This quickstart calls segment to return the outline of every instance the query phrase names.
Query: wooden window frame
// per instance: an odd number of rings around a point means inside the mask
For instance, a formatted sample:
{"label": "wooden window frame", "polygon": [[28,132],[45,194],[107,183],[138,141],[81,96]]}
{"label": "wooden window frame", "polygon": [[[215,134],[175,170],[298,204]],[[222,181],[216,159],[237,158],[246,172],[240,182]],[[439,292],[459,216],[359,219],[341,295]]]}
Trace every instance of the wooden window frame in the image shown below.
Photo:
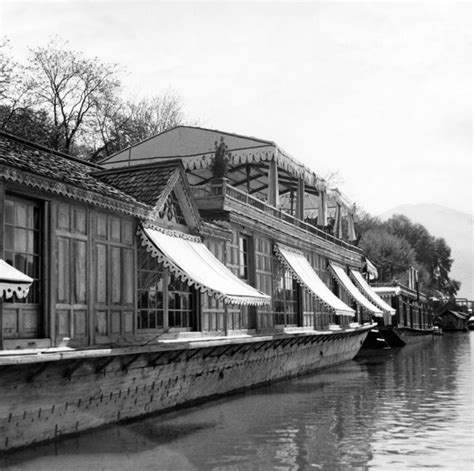
{"label": "wooden window frame", "polygon": [[[0,242],[0,248],[2,256],[5,260],[5,201],[9,199],[30,203],[38,207],[39,211],[38,221],[39,225],[38,232],[39,236],[38,247],[39,265],[38,269],[39,303],[28,303],[28,298],[24,301],[9,303],[0,303],[0,349],[24,347],[32,345],[51,346],[51,319],[48,318],[51,290],[47,281],[50,277],[51,268],[50,253],[50,240],[49,236],[51,232],[50,209],[50,201],[38,192],[33,190],[25,196],[24,188],[0,184],[0,202],[2,209],[1,223],[2,227]],[[17,309],[24,310],[31,306],[38,307],[39,322],[36,334],[27,336],[20,334],[10,337],[4,337],[3,328],[4,309],[13,306]],[[4,343],[8,341],[8,347]]]}
{"label": "wooden window frame", "polygon": [[[280,264],[277,270],[275,285],[276,288],[282,285],[283,289],[281,293],[285,293],[282,299],[279,295],[276,289],[275,291],[274,296],[274,325],[287,327],[290,326],[300,326],[302,317],[302,296],[301,287],[288,270]],[[283,311],[276,311],[276,304],[279,303],[283,306]],[[284,322],[277,322],[280,316],[283,316]],[[291,292],[291,300],[287,295]],[[291,282],[291,287],[286,286]],[[294,305],[294,309],[288,309]],[[293,320],[296,322],[288,322]]]}
{"label": "wooden window frame", "polygon": [[[170,290],[170,286],[171,280],[174,275],[147,252],[143,247],[139,246],[137,252],[137,333],[142,334],[146,334],[160,332],[178,332],[183,331],[185,332],[198,330],[199,326],[200,310],[200,293],[194,288],[189,286],[190,308],[186,310],[169,309],[170,293],[184,293],[184,291],[178,291]],[[163,288],[162,295],[162,306],[163,321],[161,326],[150,328],[139,328],[139,324],[138,319],[142,311],[146,310],[150,311],[150,308],[140,308],[140,294],[148,289],[140,287],[141,277],[141,272],[146,271],[152,272],[153,270],[141,268],[140,257],[146,256],[150,259],[147,261],[156,264],[156,269],[161,271]],[[188,321],[188,326],[178,325],[170,325],[170,311],[183,313],[187,313]]]}

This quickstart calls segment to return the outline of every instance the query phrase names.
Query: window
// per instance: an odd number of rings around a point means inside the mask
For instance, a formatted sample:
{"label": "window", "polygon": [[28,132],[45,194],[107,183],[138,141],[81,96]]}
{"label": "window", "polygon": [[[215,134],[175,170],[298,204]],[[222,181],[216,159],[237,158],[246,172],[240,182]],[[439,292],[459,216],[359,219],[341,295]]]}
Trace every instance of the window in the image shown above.
{"label": "window", "polygon": [[249,246],[250,244],[249,237],[244,235],[239,235],[238,246],[238,252],[239,256],[238,261],[238,271],[239,277],[245,280],[249,280]]}
{"label": "window", "polygon": [[6,338],[34,338],[40,336],[43,330],[42,311],[42,245],[42,206],[40,202],[20,198],[10,195],[6,195],[4,209],[4,260],[33,279],[28,296],[23,299],[12,298],[5,301],[3,316],[3,333]]}
{"label": "window", "polygon": [[40,238],[40,209],[38,204],[34,202],[11,197],[7,197],[5,201],[5,237],[4,241],[5,259],[8,263],[29,276],[34,279],[27,298],[20,300],[14,298],[13,302],[36,304],[40,304]]}
{"label": "window", "polygon": [[174,328],[186,328],[191,327],[191,322],[194,304],[194,293],[186,283],[173,276],[172,275],[168,287],[168,326]]}
{"label": "window", "polygon": [[143,247],[139,247],[138,252],[138,310],[137,329],[144,331],[154,329],[166,330],[168,328],[190,330],[194,324],[194,314],[197,306],[195,290],[171,274],[154,258]]}
{"label": "window", "polygon": [[293,278],[288,270],[280,268],[279,272],[277,275],[277,285],[274,298],[275,316],[275,325],[294,326],[298,325],[299,303],[299,290],[298,283]]}
{"label": "window", "polygon": [[164,327],[164,305],[163,301],[164,285],[164,270],[162,265],[157,263],[146,251],[142,246],[138,251],[138,317],[137,328],[142,330],[145,329],[159,329]]}

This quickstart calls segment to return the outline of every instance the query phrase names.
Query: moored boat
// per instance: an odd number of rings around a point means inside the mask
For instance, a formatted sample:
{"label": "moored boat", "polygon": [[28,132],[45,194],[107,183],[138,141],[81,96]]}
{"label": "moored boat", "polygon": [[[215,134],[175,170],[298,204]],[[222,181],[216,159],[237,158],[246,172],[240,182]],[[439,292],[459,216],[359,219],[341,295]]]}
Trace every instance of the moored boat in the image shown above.
{"label": "moored boat", "polygon": [[468,320],[467,326],[468,324],[468,329],[473,330],[474,330],[474,316],[471,316]]}
{"label": "moored boat", "polygon": [[392,285],[380,286],[375,286],[373,289],[376,293],[390,304],[396,311],[389,325],[385,325],[381,327],[381,332],[388,343],[393,347],[399,347],[408,344],[424,342],[432,339],[433,325],[433,310],[429,303],[428,298],[422,293],[406,286],[397,283]]}
{"label": "moored boat", "polygon": [[[0,451],[163,410],[326,367],[353,359],[373,326],[372,319],[381,309],[364,299],[346,275],[360,272],[364,261],[360,249],[354,246],[353,209],[343,196],[271,142],[199,128],[179,127],[110,157],[102,166],[90,164],[0,132],[0,186],[4,235],[0,240],[5,260],[33,280],[26,302],[14,297],[2,305],[0,349]],[[224,158],[225,174],[216,178],[216,162]],[[319,203],[317,209],[305,207],[307,193]],[[290,194],[288,208],[279,204],[279,197]],[[330,232],[325,222],[330,215],[336,222]]]}

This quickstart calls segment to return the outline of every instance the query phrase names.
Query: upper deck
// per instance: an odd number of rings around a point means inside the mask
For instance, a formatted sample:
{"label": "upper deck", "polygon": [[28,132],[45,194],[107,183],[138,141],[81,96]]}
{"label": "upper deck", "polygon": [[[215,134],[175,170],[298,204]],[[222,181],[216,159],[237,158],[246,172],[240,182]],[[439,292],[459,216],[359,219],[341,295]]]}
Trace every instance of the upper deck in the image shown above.
{"label": "upper deck", "polygon": [[329,187],[328,183],[273,142],[214,130],[185,126],[180,126],[146,140],[105,159],[102,163],[106,170],[144,168],[157,163],[164,164],[172,159],[178,159],[182,162],[199,211],[204,218],[213,219],[224,216],[246,225],[257,222],[257,229],[267,227],[269,233],[277,239],[291,241],[295,239],[357,264],[361,258],[361,250],[353,244],[356,239],[354,227],[354,206],[336,189]]}
{"label": "upper deck", "polygon": [[223,212],[236,213],[258,222],[271,228],[276,232],[280,231],[293,237],[304,240],[310,239],[315,244],[327,250],[336,249],[347,257],[360,259],[363,250],[350,242],[341,238],[336,237],[327,230],[321,228],[310,222],[303,220],[288,212],[282,207],[277,207],[231,185],[227,179],[217,179],[204,185],[198,185],[191,187],[197,205],[201,214],[204,218],[211,217]]}

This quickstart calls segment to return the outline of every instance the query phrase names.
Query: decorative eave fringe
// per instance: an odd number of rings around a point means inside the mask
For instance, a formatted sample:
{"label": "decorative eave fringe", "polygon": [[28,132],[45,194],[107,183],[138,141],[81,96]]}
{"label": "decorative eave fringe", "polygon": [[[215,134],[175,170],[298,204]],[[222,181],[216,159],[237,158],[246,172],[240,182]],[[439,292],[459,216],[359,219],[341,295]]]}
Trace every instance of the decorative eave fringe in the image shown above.
{"label": "decorative eave fringe", "polygon": [[[310,288],[300,279],[299,275],[295,272],[291,266],[286,260],[283,255],[279,252],[278,247],[278,243],[276,243],[274,247],[274,251],[278,259],[291,274],[294,280],[301,284],[306,292],[319,302],[328,308],[332,312],[336,315],[341,316],[347,316],[352,317],[355,315],[350,313],[340,312],[322,299]],[[286,246],[285,248],[295,253],[302,254],[299,250]]]}
{"label": "decorative eave fringe", "polygon": [[[159,262],[169,269],[171,273],[187,285],[196,289],[203,293],[213,297],[218,300],[223,302],[224,304],[258,306],[268,305],[272,299],[261,299],[246,297],[231,296],[224,293],[213,290],[206,286],[201,284],[190,278],[188,274],[163,255],[163,253],[153,244],[142,230],[138,227],[137,234],[141,239],[141,245],[145,247],[152,257],[157,258]],[[183,234],[182,238],[197,242],[202,242],[200,238]],[[161,228],[160,230],[168,235],[175,235],[174,231],[167,231]]]}
{"label": "decorative eave fringe", "polygon": [[19,299],[23,299],[28,295],[30,287],[30,283],[26,284],[19,283],[5,282],[0,282],[0,295],[5,299],[10,299],[14,294]]}
{"label": "decorative eave fringe", "polygon": [[[362,308],[367,311],[368,310],[364,306],[360,305],[360,303],[344,285],[339,279],[332,268],[331,266],[330,268],[330,273],[333,279],[337,282],[339,286],[341,286],[350,298],[352,300]],[[383,317],[383,314],[380,314],[370,313],[376,317]],[[367,301],[371,302],[370,300]]]}
{"label": "decorative eave fringe", "polygon": [[[294,175],[303,179],[305,183],[319,190],[326,190],[326,184],[324,180],[319,177],[312,171],[297,162],[291,157],[282,152],[279,148],[265,146],[265,148],[259,149],[250,149],[234,150],[230,151],[229,162],[235,165],[247,163],[257,163],[267,161],[275,160],[278,165],[283,169]],[[189,170],[204,169],[209,168],[212,164],[215,153],[210,152],[196,157],[187,157],[182,159],[184,167]]]}
{"label": "decorative eave fringe", "polygon": [[[375,300],[369,299],[369,301],[373,303],[380,309],[385,313],[387,313],[390,315],[394,315],[396,314],[396,310],[394,309],[388,310],[380,305]],[[357,278],[351,276],[352,280],[360,290],[362,292],[364,292],[365,291],[362,285],[358,282]]]}

